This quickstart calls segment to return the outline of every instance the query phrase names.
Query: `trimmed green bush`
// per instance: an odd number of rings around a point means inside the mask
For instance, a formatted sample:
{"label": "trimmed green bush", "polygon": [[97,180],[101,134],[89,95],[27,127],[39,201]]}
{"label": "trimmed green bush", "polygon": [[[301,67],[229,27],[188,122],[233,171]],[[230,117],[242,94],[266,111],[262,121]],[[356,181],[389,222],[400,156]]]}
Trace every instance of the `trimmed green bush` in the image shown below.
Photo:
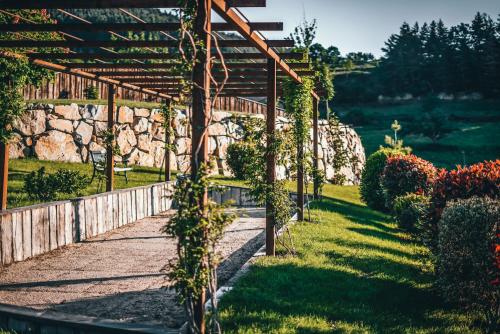
{"label": "trimmed green bush", "polygon": [[380,180],[383,191],[386,207],[392,210],[394,203],[394,199],[398,196],[404,195],[410,193],[429,194],[437,174],[437,169],[429,162],[414,155],[396,155],[389,157]]}
{"label": "trimmed green bush", "polygon": [[228,166],[231,171],[235,177],[240,180],[246,180],[248,177],[248,170],[245,168],[250,165],[250,162],[254,161],[258,153],[257,147],[251,142],[242,141],[230,144],[227,149],[227,160]]}
{"label": "trimmed green bush", "polygon": [[382,187],[381,186],[380,179],[385,167],[388,158],[396,154],[409,154],[405,149],[397,149],[381,147],[380,149],[369,156],[366,162],[362,175],[360,186],[361,199],[371,208],[377,210],[386,211],[385,200]]}
{"label": "trimmed green bush", "polygon": [[24,182],[24,189],[30,199],[41,201],[52,201],[56,199],[58,194],[74,194],[79,197],[88,184],[89,180],[86,176],[82,175],[77,171],[73,171],[65,169],[61,169],[53,174],[46,174],[44,166],[35,172],[32,172],[25,177]]}
{"label": "trimmed green bush", "polygon": [[410,232],[415,232],[422,224],[427,215],[429,208],[429,197],[419,194],[410,193],[408,194],[396,197],[394,202],[393,213],[394,218],[400,228],[404,229]]}
{"label": "trimmed green bush", "polygon": [[438,224],[438,243],[436,268],[438,277],[437,284],[444,297],[450,301],[459,303],[468,308],[483,311],[488,323],[488,333],[498,333],[498,322],[500,315],[500,201],[488,198],[473,197],[469,199],[452,201],[447,205]]}
{"label": "trimmed green bush", "polygon": [[91,85],[84,89],[84,95],[86,99],[90,100],[95,99],[99,99],[99,92],[96,86]]}

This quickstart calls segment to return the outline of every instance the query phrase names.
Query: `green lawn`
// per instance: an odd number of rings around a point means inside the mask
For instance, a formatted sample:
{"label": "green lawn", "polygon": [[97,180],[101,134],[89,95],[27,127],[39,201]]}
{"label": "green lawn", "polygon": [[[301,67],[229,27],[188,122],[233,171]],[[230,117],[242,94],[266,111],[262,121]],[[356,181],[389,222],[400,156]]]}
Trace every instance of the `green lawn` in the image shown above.
{"label": "green lawn", "polygon": [[[34,201],[29,200],[23,189],[24,182],[24,178],[29,172],[38,170],[42,166],[46,168],[46,173],[52,173],[62,168],[79,171],[90,178],[92,175],[92,164],[55,162],[51,161],[45,161],[33,159],[16,159],[10,160],[9,167],[8,200],[8,207],[11,208],[35,204]],[[115,189],[119,189],[135,187],[159,182],[159,168],[133,166],[133,171],[128,173],[129,182],[127,184],[124,177],[120,175],[115,175]],[[89,195],[96,194],[98,189],[98,181],[95,179],[85,190],[83,195]],[[67,199],[75,196],[66,196],[59,199]],[[105,185],[102,189],[105,190]]]}
{"label": "green lawn", "polygon": [[[451,125],[455,130],[434,144],[430,139],[416,135],[403,135],[405,145],[411,146],[415,154],[432,162],[439,167],[454,168],[456,164],[463,164],[464,158],[466,165],[481,161],[495,159],[500,157],[500,100],[492,101],[470,101],[442,102],[440,110],[449,116]],[[391,134],[390,125],[396,119],[402,123],[404,132],[405,124],[414,121],[414,117],[421,112],[421,103],[408,103],[397,105],[349,106],[339,106],[333,109],[350,124],[349,113],[363,113],[367,121],[360,124],[353,122],[356,130],[361,137],[367,155],[373,153],[380,145],[384,144],[384,135]]]}
{"label": "green lawn", "polygon": [[261,258],[231,292],[223,297],[220,307],[223,328],[225,333],[481,333],[473,327],[478,318],[446,306],[431,288],[432,276],[423,256],[426,250],[397,228],[387,216],[369,209],[360,202],[357,187],[343,187],[327,185],[325,189],[325,199],[319,203],[314,203],[313,215],[319,219],[319,223],[300,223],[292,226],[292,233],[297,252],[297,257]]}

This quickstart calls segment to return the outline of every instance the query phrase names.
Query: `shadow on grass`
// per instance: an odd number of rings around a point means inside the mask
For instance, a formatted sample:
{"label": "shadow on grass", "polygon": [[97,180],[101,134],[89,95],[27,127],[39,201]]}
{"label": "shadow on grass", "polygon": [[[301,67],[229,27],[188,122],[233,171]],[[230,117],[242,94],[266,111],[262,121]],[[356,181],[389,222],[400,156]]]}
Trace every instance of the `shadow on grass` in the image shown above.
{"label": "shadow on grass", "polygon": [[[368,275],[359,275],[329,268],[319,268],[289,264],[282,264],[270,266],[255,266],[250,274],[241,281],[233,292],[225,297],[221,303],[221,309],[233,309],[230,319],[225,319],[223,326],[228,331],[235,331],[239,328],[256,326],[265,332],[282,327],[286,317],[310,317],[324,319],[330,323],[338,321],[354,324],[363,324],[375,333],[402,333],[404,328],[417,328],[421,329],[444,328],[451,325],[451,320],[441,319],[428,319],[429,313],[443,308],[439,299],[428,290],[419,289],[408,283],[403,283],[390,279],[375,278],[372,267],[380,269],[376,274],[387,274],[385,270],[392,271],[382,259],[354,259],[349,265],[371,271]],[[303,333],[298,327],[296,333]],[[409,274],[415,274],[413,269]]]}
{"label": "shadow on grass", "polygon": [[[444,333],[463,333],[470,323],[468,318],[457,325],[457,319],[464,314],[445,305],[430,287],[432,276],[421,271],[415,254],[387,246],[387,241],[403,244],[409,242],[398,237],[399,231],[389,223],[388,216],[358,204],[339,199],[327,197],[320,202],[311,203],[312,208],[342,215],[355,225],[345,229],[374,238],[373,243],[361,243],[343,236],[326,233],[319,238],[309,240],[299,252],[304,253],[323,254],[325,258],[314,256],[258,262],[252,269],[222,301],[223,328],[228,332],[291,333],[343,333],[347,332],[394,333]],[[353,251],[332,250],[338,246],[342,246]]]}

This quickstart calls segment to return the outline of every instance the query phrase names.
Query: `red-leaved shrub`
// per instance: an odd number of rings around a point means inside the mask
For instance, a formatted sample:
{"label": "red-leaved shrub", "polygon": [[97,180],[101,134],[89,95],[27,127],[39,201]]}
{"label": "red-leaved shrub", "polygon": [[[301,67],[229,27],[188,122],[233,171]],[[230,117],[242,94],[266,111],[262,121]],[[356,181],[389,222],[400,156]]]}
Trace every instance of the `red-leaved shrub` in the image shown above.
{"label": "red-leaved shrub", "polygon": [[431,190],[434,180],[437,174],[437,169],[429,162],[414,155],[396,155],[388,158],[381,180],[381,184],[383,189],[387,208],[392,209],[394,200],[398,196],[404,195],[409,193],[424,194],[429,194]]}
{"label": "red-leaved shrub", "polygon": [[444,170],[440,170],[434,183],[431,195],[431,205],[429,217],[423,233],[424,240],[432,250],[436,246],[437,238],[437,224],[447,203],[453,199],[466,199],[474,196],[483,197],[489,197],[495,199],[500,198],[500,160],[494,161],[487,161],[466,167],[457,166],[455,170],[448,171]]}

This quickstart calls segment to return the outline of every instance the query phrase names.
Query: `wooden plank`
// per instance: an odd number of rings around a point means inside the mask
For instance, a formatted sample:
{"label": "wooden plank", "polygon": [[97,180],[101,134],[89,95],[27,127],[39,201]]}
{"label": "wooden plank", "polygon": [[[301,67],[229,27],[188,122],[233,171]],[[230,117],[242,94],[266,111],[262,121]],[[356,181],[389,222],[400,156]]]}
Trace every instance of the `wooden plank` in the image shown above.
{"label": "wooden plank", "polygon": [[77,225],[76,227],[75,211],[72,203],[64,203],[64,216],[65,240],[65,244],[68,245],[77,242],[78,238],[79,238]]}
{"label": "wooden plank", "polygon": [[[276,99],[277,95],[276,86],[276,61],[273,59],[268,59],[268,72],[267,85],[266,136],[267,140],[266,175],[267,187],[273,187],[276,182],[276,163],[277,159],[273,148],[275,145],[274,141],[276,130]],[[274,203],[271,201],[266,201],[266,256],[275,256],[275,242],[276,222],[274,214]]]}
{"label": "wooden plank", "polygon": [[94,199],[86,199],[84,200],[85,204],[85,239],[91,238],[92,237],[96,235],[97,229],[97,218],[95,214],[95,203]]}
{"label": "wooden plank", "polygon": [[22,235],[23,228],[23,217],[22,212],[12,212],[13,244],[13,257],[14,261],[20,261],[24,260],[23,245],[23,233]]}
{"label": "wooden plank", "polygon": [[24,210],[22,213],[23,217],[22,217],[23,248],[24,259],[26,259],[32,256],[32,237],[31,216],[31,210]]}
{"label": "wooden plank", "polygon": [[[103,32],[112,31],[116,32],[127,31],[178,31],[180,28],[180,23],[169,22],[155,23],[145,23],[136,22],[132,23],[72,23],[40,24],[21,23],[13,24],[0,24],[0,32],[57,32],[61,31],[70,32]],[[283,31],[283,22],[253,22],[248,24],[253,30],[264,31]],[[212,23],[213,30],[218,31],[234,31],[235,29],[233,25],[221,22],[219,23]]]}
{"label": "wooden plank", "polygon": [[65,237],[66,229],[66,225],[65,208],[65,204],[60,204],[56,206],[57,214],[57,243],[58,247],[60,247],[66,245],[66,235]]}
{"label": "wooden plank", "polygon": [[86,229],[87,226],[86,221],[86,216],[85,201],[81,199],[80,199],[73,203],[75,215],[75,217],[74,217],[76,233],[78,237],[78,241],[82,241],[86,239],[86,234],[87,236]]}
{"label": "wooden plank", "polygon": [[112,197],[113,197],[113,229],[118,228],[119,226],[119,221],[120,219],[119,214],[120,216],[119,207],[119,196],[116,192]]}
{"label": "wooden plank", "polygon": [[42,253],[48,252],[50,249],[50,234],[49,209],[48,207],[44,207],[42,208],[41,209],[41,221],[43,241],[42,248]]}
{"label": "wooden plank", "polygon": [[[104,60],[136,59],[139,60],[171,60],[179,58],[177,54],[153,53],[147,52],[141,53],[137,52],[117,53],[119,54],[111,53],[89,53],[85,52],[73,53],[37,53],[33,52],[26,55],[33,59],[43,60],[52,59],[70,59],[93,60],[97,58]],[[266,55],[259,52],[250,52],[246,53],[223,53],[224,59],[231,60],[240,60],[265,59]],[[297,52],[283,52],[276,55],[283,59],[289,59],[302,60],[304,56],[303,53]],[[289,68],[287,64],[285,68]]]}
{"label": "wooden plank", "polygon": [[32,256],[35,256],[41,254],[42,250],[42,246],[43,240],[42,241],[43,227],[40,217],[41,217],[41,209],[34,209],[32,210],[31,211],[31,219],[32,225],[31,223],[32,231]]}
{"label": "wooden plank", "polygon": [[136,190],[132,190],[131,193],[132,212],[132,222],[135,222],[137,219],[137,194]]}
{"label": "wooden plank", "polygon": [[[133,0],[88,0],[84,1],[78,0],[47,0],[29,1],[7,0],[2,0],[0,3],[0,9],[55,9],[59,8],[72,9],[87,9],[126,8],[179,8],[179,0],[143,0],[139,1]],[[266,0],[227,0],[228,6],[235,7],[266,7]]]}
{"label": "wooden plank", "polygon": [[104,213],[104,208],[105,204],[104,201],[104,197],[100,196],[95,199],[96,203],[97,231],[96,236],[105,232],[104,223],[105,225],[104,218],[105,214]]}
{"label": "wooden plank", "polygon": [[58,211],[56,205],[52,205],[48,207],[49,217],[49,250],[53,250],[57,248],[58,246],[57,230],[58,222]]}
{"label": "wooden plank", "polygon": [[[111,48],[115,47],[128,48],[177,48],[180,43],[176,40],[42,40],[0,40],[0,48],[61,48],[65,47],[72,48]],[[244,40],[226,40],[228,39],[218,41],[220,48],[239,47],[253,47],[251,42]],[[266,43],[271,47],[279,47],[281,48],[294,47],[294,40],[266,40]]]}
{"label": "wooden plank", "polygon": [[1,261],[3,265],[9,264],[13,262],[13,233],[12,214],[7,214],[0,215],[0,229],[1,251]]}

